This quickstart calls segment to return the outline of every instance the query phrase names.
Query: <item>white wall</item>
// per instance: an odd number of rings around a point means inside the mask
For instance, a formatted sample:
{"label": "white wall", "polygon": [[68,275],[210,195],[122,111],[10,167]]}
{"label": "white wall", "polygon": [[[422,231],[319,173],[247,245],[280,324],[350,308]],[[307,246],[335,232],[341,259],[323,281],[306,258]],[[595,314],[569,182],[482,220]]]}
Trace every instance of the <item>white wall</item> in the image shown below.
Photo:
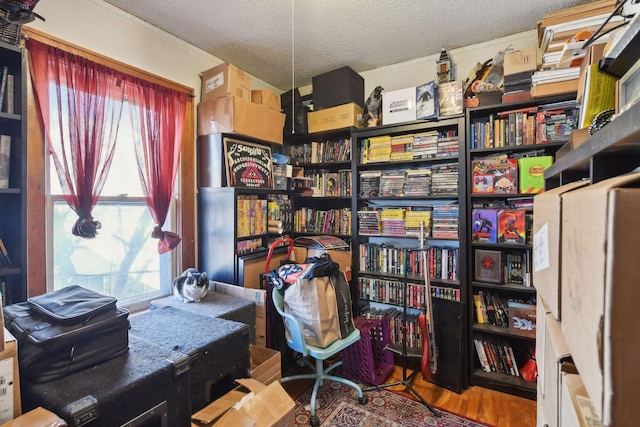
{"label": "white wall", "polygon": [[[36,29],[87,49],[192,88],[198,100],[200,95],[200,73],[224,61],[171,35],[102,1],[96,0],[47,0],[39,3],[35,11],[46,19],[45,23],[37,19],[28,25]],[[278,92],[282,92],[265,82],[254,77],[253,84],[254,88],[267,88]]]}
{"label": "white wall", "polygon": [[[34,20],[29,26],[77,45],[176,82],[193,88],[198,99],[200,94],[200,73],[224,61],[171,35],[100,0],[49,0],[38,3],[37,11],[46,21]],[[389,91],[420,85],[436,78],[435,62],[439,54],[359,73],[365,78],[365,97],[379,84]],[[482,63],[510,45],[516,48],[523,48],[537,46],[536,30],[526,32],[470,46],[450,50],[456,80],[464,80],[477,62]],[[255,77],[252,84],[256,88],[267,88],[279,93],[283,91]],[[302,94],[312,93],[311,85],[299,88]]]}
{"label": "white wall", "polygon": [[[367,97],[376,86],[380,85],[387,91],[391,91],[410,87],[414,87],[436,79],[436,61],[441,53],[437,54],[419,58],[414,60],[383,67],[359,73],[365,80],[365,97]],[[448,50],[453,66],[455,80],[465,80],[477,63],[483,63],[487,60],[493,58],[499,51],[503,51],[511,46],[515,49],[522,49],[537,46],[537,33],[535,29],[526,32],[456,49]],[[312,86],[300,87],[301,94],[305,95],[312,92]]]}

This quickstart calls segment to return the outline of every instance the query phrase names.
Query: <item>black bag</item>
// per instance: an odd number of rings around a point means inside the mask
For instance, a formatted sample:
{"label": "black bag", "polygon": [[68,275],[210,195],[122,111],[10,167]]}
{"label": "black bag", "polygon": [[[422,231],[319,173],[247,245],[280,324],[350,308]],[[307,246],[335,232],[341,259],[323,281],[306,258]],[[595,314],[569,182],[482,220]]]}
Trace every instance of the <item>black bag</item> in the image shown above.
{"label": "black bag", "polygon": [[5,327],[16,337],[18,344],[18,358],[21,375],[36,383],[50,381],[98,364],[126,353],[128,349],[129,310],[115,306],[117,299],[74,285],[50,293],[31,298],[26,302],[14,304],[4,308]]}

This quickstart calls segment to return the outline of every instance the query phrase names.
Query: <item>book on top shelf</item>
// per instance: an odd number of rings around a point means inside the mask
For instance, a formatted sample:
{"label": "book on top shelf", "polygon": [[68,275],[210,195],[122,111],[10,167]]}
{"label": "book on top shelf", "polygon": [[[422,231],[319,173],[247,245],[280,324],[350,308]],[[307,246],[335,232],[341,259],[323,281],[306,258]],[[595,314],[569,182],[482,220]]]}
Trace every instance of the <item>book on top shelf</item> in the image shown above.
{"label": "book on top shelf", "polygon": [[349,244],[342,239],[338,237],[329,235],[316,235],[312,236],[304,236],[296,237],[294,240],[296,246],[302,246],[310,248],[333,249],[347,249],[350,247]]}
{"label": "book on top shelf", "polygon": [[460,114],[463,112],[463,82],[459,80],[440,84],[438,89],[439,111],[439,117],[443,117]]}
{"label": "book on top shelf", "polygon": [[10,166],[11,140],[11,135],[0,135],[0,188],[9,188]]}
{"label": "book on top shelf", "polygon": [[438,88],[434,80],[416,87],[416,119],[422,120],[423,119],[430,119],[437,118],[439,113]]}

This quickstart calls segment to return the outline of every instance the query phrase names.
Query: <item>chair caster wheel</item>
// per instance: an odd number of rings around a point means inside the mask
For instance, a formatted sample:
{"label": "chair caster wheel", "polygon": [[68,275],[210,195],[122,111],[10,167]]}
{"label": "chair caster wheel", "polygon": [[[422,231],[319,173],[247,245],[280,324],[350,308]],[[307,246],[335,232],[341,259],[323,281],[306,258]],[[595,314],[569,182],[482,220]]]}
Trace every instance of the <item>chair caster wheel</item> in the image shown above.
{"label": "chair caster wheel", "polygon": [[368,399],[367,396],[363,396],[359,398],[358,397],[358,402],[362,405],[366,405],[368,403]]}
{"label": "chair caster wheel", "polygon": [[320,426],[320,422],[318,417],[314,415],[315,416],[311,416],[310,421],[310,423],[311,427],[318,427]]}

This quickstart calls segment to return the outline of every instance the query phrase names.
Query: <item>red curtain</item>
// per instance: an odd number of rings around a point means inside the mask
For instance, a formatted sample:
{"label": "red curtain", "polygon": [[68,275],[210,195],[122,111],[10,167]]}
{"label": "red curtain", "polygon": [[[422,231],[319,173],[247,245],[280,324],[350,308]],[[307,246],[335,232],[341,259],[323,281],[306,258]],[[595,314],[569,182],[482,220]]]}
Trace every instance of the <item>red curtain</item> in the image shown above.
{"label": "red curtain", "polygon": [[111,163],[117,137],[124,97],[123,74],[78,56],[30,39],[28,45],[35,93],[48,143],[62,188],[65,200],[78,216],[72,231],[74,235],[86,238],[94,238],[101,224],[92,217],[92,210],[104,185]]}
{"label": "red curtain", "polygon": [[178,245],[181,239],[176,233],[162,230],[169,210],[174,183],[179,164],[182,142],[187,101],[187,95],[146,81],[136,79],[127,81],[126,88],[128,104],[131,112],[137,161],[142,185],[147,205],[156,224],[151,237],[159,238],[158,249],[160,254],[170,251]]}

